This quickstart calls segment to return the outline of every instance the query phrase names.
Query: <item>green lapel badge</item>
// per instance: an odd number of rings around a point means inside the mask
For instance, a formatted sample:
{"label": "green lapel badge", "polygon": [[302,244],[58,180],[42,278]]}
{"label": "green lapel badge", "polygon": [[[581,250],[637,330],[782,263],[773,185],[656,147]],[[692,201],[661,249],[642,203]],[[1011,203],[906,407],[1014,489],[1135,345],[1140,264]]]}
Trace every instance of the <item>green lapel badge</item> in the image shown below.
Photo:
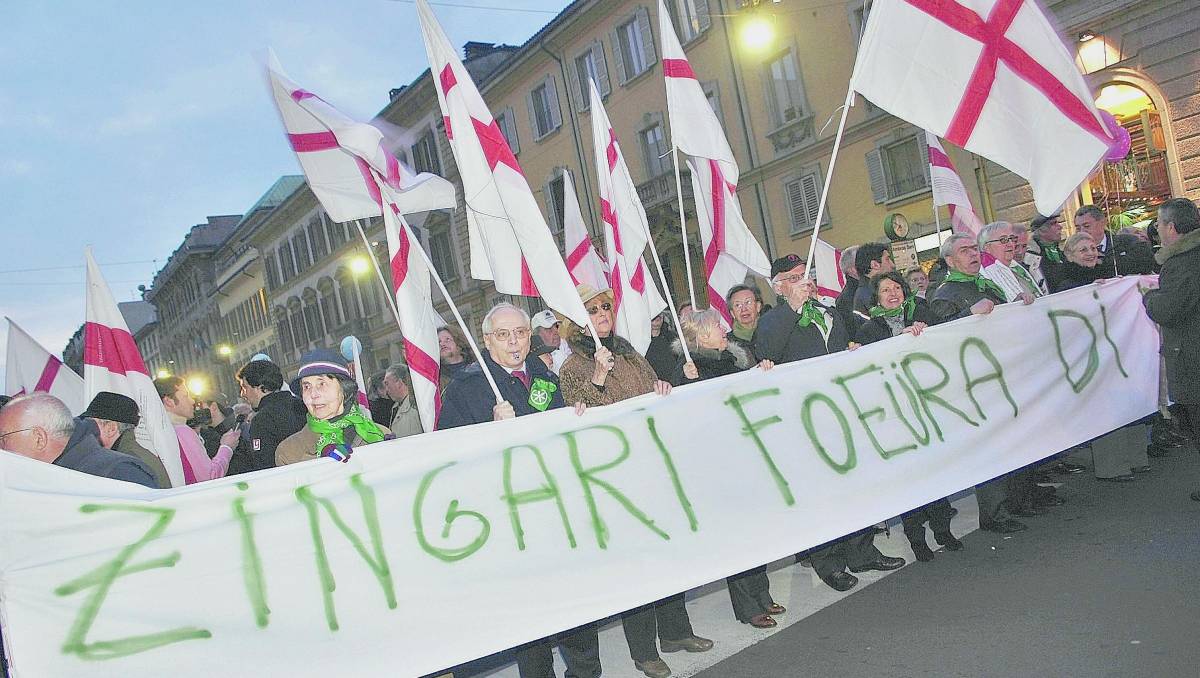
{"label": "green lapel badge", "polygon": [[532,407],[539,411],[544,411],[551,405],[553,394],[559,387],[552,382],[541,378],[536,378],[531,382],[528,404]]}

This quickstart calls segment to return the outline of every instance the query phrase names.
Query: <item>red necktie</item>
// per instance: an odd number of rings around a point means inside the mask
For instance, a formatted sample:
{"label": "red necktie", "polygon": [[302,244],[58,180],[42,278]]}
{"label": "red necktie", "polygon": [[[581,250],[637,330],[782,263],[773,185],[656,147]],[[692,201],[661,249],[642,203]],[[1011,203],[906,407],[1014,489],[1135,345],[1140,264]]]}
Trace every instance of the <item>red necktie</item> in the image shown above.
{"label": "red necktie", "polygon": [[527,389],[530,387],[531,381],[529,375],[523,370],[514,370],[511,374],[519,379]]}

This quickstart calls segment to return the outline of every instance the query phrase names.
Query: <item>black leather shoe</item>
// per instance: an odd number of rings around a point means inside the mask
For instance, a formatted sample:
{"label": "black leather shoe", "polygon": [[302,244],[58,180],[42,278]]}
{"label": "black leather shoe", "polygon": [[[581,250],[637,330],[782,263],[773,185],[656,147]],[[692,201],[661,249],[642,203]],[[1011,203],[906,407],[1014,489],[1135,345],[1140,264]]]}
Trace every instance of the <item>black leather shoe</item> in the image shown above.
{"label": "black leather shoe", "polygon": [[1007,520],[991,523],[980,523],[980,529],[982,530],[1000,534],[1009,534],[1021,531],[1027,529],[1027,525],[1015,520]]}
{"label": "black leather shoe", "polygon": [[1033,506],[1010,509],[1010,513],[1014,516],[1021,517],[1035,517],[1049,513],[1046,509]]}
{"label": "black leather shoe", "polygon": [[963,550],[964,546],[962,542],[951,533],[948,532],[944,534],[939,534],[935,533],[934,537],[936,542],[940,545],[944,547],[949,551],[958,551]]}
{"label": "black leather shoe", "polygon": [[898,569],[906,564],[905,558],[882,556],[875,561],[861,565],[857,567],[849,567],[850,572],[857,573],[868,571],[888,571]]}
{"label": "black leather shoe", "polygon": [[856,586],[859,580],[853,575],[843,571],[834,574],[827,578],[822,578],[822,581],[830,587],[840,592],[844,592],[849,590]]}
{"label": "black leather shoe", "polygon": [[1128,474],[1124,474],[1109,478],[1097,478],[1097,481],[1118,483],[1133,482],[1135,479],[1132,473]]}
{"label": "black leather shoe", "polygon": [[702,638],[695,635],[677,640],[672,640],[660,639],[660,645],[662,652],[669,653],[681,651],[686,651],[690,653],[696,653],[705,652],[713,648],[713,640]]}
{"label": "black leather shoe", "polygon": [[660,657],[643,662],[635,661],[635,668],[643,673],[650,678],[667,678],[672,675],[671,669]]}

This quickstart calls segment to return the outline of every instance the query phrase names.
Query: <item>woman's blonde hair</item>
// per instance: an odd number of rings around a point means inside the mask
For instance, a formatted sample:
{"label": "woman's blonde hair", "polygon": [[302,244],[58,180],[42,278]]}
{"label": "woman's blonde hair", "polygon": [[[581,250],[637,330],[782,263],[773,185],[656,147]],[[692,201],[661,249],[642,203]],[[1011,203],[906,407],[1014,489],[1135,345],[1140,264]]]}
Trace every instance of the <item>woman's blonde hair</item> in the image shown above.
{"label": "woman's blonde hair", "polygon": [[1089,234],[1081,231],[1074,234],[1067,239],[1062,248],[1063,252],[1069,259],[1076,253],[1078,249],[1085,240],[1096,245],[1095,239]]}
{"label": "woman's blonde hair", "polygon": [[710,307],[702,310],[693,310],[685,311],[681,317],[679,334],[690,351],[695,351],[699,350],[698,339],[699,334],[720,326],[721,318],[720,313],[715,309]]}
{"label": "woman's blonde hair", "polygon": [[[560,336],[565,340],[569,341],[580,335],[587,336],[589,333],[585,327],[581,327],[569,319],[556,312],[556,316],[560,319],[561,323],[560,330]],[[584,302],[585,307],[599,300],[599,303],[606,301],[611,304],[614,301],[610,291],[604,290]]]}

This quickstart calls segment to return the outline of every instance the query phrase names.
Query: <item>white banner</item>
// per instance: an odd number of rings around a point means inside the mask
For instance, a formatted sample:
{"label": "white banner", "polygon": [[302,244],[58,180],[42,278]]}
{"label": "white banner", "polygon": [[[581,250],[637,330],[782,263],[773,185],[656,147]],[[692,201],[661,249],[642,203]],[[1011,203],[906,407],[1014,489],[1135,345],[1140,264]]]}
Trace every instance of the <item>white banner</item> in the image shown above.
{"label": "white banner", "polygon": [[4,629],[15,676],[205,676],[251,666],[255,676],[422,675],[725,577],[844,535],[1070,447],[1154,411],[1157,401],[1158,339],[1132,278],[1017,305],[845,353],[682,387],[667,397],[646,396],[577,416],[568,410],[407,438],[363,448],[346,465],[324,459],[160,492],[80,474],[9,454],[0,454],[0,515],[21,517],[0,523],[0,580]]}

